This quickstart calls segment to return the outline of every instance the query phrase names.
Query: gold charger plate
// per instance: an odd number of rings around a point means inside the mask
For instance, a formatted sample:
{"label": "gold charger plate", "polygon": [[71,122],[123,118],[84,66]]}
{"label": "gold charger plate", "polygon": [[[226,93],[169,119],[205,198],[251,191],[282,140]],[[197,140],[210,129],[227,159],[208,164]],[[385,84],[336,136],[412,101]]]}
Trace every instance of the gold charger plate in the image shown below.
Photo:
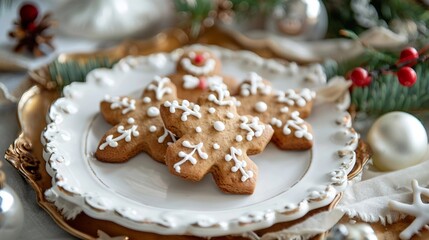
{"label": "gold charger plate", "polygon": [[[49,213],[55,222],[66,231],[79,238],[88,239],[104,238],[108,236],[122,236],[118,239],[202,239],[194,236],[169,236],[132,230],[111,222],[92,218],[83,213],[79,214],[75,219],[69,220],[65,219],[53,204],[47,201],[44,196],[44,192],[51,187],[51,178],[45,168],[45,162],[42,156],[43,148],[39,138],[46,124],[45,116],[52,102],[60,96],[60,92],[54,88],[46,67],[44,67],[32,72],[30,81],[38,83],[30,88],[22,97],[18,105],[18,118],[22,131],[19,136],[6,152],[5,159],[20,172],[35,190],[38,204]],[[174,29],[160,34],[148,41],[132,41],[126,42],[114,48],[89,54],[61,54],[57,60],[61,62],[74,61],[84,64],[93,58],[103,56],[112,60],[116,60],[128,55],[144,55],[161,51],[168,52],[188,44],[197,43],[213,44],[232,49],[243,49],[252,51],[264,57],[279,58],[277,54],[268,48],[261,47],[253,49],[245,48],[229,34],[218,29],[214,28],[207,31],[197,39],[191,39],[185,31],[178,29]],[[289,227],[308,218],[317,213],[332,209],[342,196],[340,193],[330,205],[310,212],[299,220],[276,224],[268,228],[256,231],[255,234],[259,236],[269,232],[278,231]],[[364,142],[360,141],[357,151],[356,165],[348,176],[352,179],[360,174],[365,164],[370,158],[370,150]],[[245,239],[241,236],[212,237],[211,239]]]}

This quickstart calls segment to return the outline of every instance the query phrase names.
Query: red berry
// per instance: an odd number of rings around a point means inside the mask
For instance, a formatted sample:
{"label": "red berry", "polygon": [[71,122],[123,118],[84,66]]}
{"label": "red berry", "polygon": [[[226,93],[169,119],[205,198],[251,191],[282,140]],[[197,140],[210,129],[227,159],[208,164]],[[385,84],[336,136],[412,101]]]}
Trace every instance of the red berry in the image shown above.
{"label": "red berry", "polygon": [[371,83],[372,79],[372,77],[368,74],[367,70],[364,69],[360,67],[356,67],[352,72],[350,76],[351,79],[356,86],[361,86],[359,87],[367,86]]}
{"label": "red berry", "polygon": [[402,67],[397,73],[398,81],[399,79],[400,84],[406,87],[410,87],[414,85],[417,79],[417,76],[415,70],[410,67]]}
{"label": "red berry", "polygon": [[194,59],[194,62],[197,64],[202,64],[204,61],[205,60],[203,55],[201,54],[197,54]]}
{"label": "red berry", "polygon": [[30,3],[27,3],[21,6],[19,14],[20,14],[21,21],[26,23],[31,22],[32,22],[37,18],[38,14],[38,10],[36,6]]}
{"label": "red berry", "polygon": [[199,80],[198,88],[204,90],[207,88],[207,82],[205,77],[200,77]]}
{"label": "red berry", "polygon": [[26,27],[26,29],[30,32],[32,32],[36,30],[37,29],[37,25],[33,22],[29,23]]}
{"label": "red berry", "polygon": [[411,47],[406,47],[408,48],[403,49],[400,54],[400,58],[399,62],[411,62],[407,65],[405,65],[410,67],[416,64],[416,62],[411,60],[417,60],[415,59],[419,58],[419,54],[417,50],[415,48]]}

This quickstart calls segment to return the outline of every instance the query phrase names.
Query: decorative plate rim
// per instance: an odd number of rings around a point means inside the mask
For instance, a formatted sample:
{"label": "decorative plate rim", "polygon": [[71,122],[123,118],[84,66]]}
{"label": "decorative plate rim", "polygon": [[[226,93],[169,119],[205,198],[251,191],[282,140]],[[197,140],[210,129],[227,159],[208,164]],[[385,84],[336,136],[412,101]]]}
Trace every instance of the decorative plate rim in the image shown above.
{"label": "decorative plate rim", "polygon": [[[83,85],[92,84],[110,85],[112,81],[94,77],[98,71],[106,71],[106,69],[96,69],[87,75],[87,83],[74,83],[64,88],[64,97],[57,99],[51,106],[47,116],[48,124],[42,133],[41,139],[44,150],[43,157],[46,161],[46,170],[52,177],[52,187],[45,192],[46,199],[52,202],[60,209],[70,208],[71,210],[65,217],[72,218],[82,211],[95,218],[110,215],[109,219],[121,225],[138,230],[148,231],[163,234],[189,234],[199,236],[216,236],[232,234],[237,234],[237,228],[240,233],[268,227],[276,223],[294,220],[303,216],[311,210],[328,205],[334,200],[335,196],[344,190],[348,182],[347,175],[352,169],[356,160],[355,150],[358,144],[359,136],[351,126],[351,116],[346,110],[344,103],[337,103],[338,117],[336,123],[340,132],[345,135],[343,146],[337,152],[341,162],[339,168],[332,171],[330,177],[331,181],[325,186],[323,191],[314,191],[298,203],[285,203],[275,209],[248,213],[228,221],[217,222],[207,217],[187,226],[177,225],[168,219],[149,220],[143,219],[130,209],[110,208],[106,206],[101,199],[97,199],[96,195],[87,192],[81,193],[76,187],[68,185],[66,179],[58,169],[58,164],[66,163],[66,158],[56,147],[56,140],[68,138],[61,129],[60,123],[69,115],[74,114],[77,110],[73,102],[74,95],[79,94],[78,87]],[[236,57],[270,69],[275,72],[286,72],[293,62],[287,64],[271,59],[264,59],[249,51],[235,51],[215,46],[209,46],[210,49],[216,51],[220,56]],[[110,71],[125,72],[133,68],[138,64],[143,62],[156,66],[159,57],[170,57],[176,60],[181,54],[184,48],[180,48],[170,53],[159,53],[141,57],[126,57],[118,62]],[[123,221],[130,223],[132,225],[123,225]],[[197,48],[201,45],[192,45]]]}

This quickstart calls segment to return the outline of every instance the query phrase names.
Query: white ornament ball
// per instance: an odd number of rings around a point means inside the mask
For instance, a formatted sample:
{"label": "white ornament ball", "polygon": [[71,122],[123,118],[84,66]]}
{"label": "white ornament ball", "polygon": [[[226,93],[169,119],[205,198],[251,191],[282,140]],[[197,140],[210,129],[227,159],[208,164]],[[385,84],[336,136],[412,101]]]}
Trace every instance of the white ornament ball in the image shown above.
{"label": "white ornament ball", "polygon": [[391,112],[377,119],[371,128],[368,134],[367,139],[373,151],[373,163],[379,170],[388,171],[403,169],[417,164],[421,162],[426,154],[428,142],[426,130],[418,119],[408,113],[400,112]]}

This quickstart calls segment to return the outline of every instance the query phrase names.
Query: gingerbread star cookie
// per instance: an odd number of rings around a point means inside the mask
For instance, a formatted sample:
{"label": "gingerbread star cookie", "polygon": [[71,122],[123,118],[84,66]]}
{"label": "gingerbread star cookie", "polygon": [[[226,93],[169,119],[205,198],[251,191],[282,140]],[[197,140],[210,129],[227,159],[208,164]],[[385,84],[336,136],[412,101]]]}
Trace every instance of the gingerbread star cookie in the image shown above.
{"label": "gingerbread star cookie", "polygon": [[107,97],[100,105],[101,112],[106,121],[115,126],[108,130],[102,138],[95,153],[95,157],[100,161],[112,163],[119,163],[124,162],[141,152],[146,152],[156,161],[163,162],[167,146],[176,140],[175,136],[164,127],[160,114],[159,107],[163,101],[176,99],[176,89],[173,83],[167,78],[158,77],[145,88],[141,99],[135,99],[127,97]]}
{"label": "gingerbread star cookie", "polygon": [[272,140],[279,148],[286,150],[305,150],[311,148],[313,144],[313,137],[311,125],[302,119],[309,116],[311,112],[313,101],[315,97],[315,92],[305,88],[298,90],[274,91],[269,81],[265,80],[257,74],[252,72],[240,86],[239,93],[236,97],[240,103],[238,109],[238,114],[247,114],[258,117],[263,122],[270,123],[274,129],[274,134]]}
{"label": "gingerbread star cookie", "polygon": [[235,99],[231,97],[225,85],[212,85],[207,93],[202,95],[199,99],[197,105],[186,100],[180,101],[166,101],[160,108],[165,127],[181,138],[167,148],[166,163],[171,173],[191,181],[200,181],[206,174],[211,173],[216,183],[221,190],[227,193],[244,194],[250,194],[254,191],[258,174],[257,165],[247,156],[261,153],[270,140],[273,133],[272,126],[260,122],[257,117],[247,116],[241,116],[237,113]]}
{"label": "gingerbread star cookie", "polygon": [[231,93],[235,93],[237,89],[238,85],[237,81],[230,77],[221,74],[221,61],[211,52],[207,50],[189,50],[183,54],[177,63],[177,72],[169,76],[172,82],[176,85],[178,97],[193,102],[197,101],[197,100],[202,93],[207,92],[210,86],[215,85],[223,84],[227,85],[228,89]]}

